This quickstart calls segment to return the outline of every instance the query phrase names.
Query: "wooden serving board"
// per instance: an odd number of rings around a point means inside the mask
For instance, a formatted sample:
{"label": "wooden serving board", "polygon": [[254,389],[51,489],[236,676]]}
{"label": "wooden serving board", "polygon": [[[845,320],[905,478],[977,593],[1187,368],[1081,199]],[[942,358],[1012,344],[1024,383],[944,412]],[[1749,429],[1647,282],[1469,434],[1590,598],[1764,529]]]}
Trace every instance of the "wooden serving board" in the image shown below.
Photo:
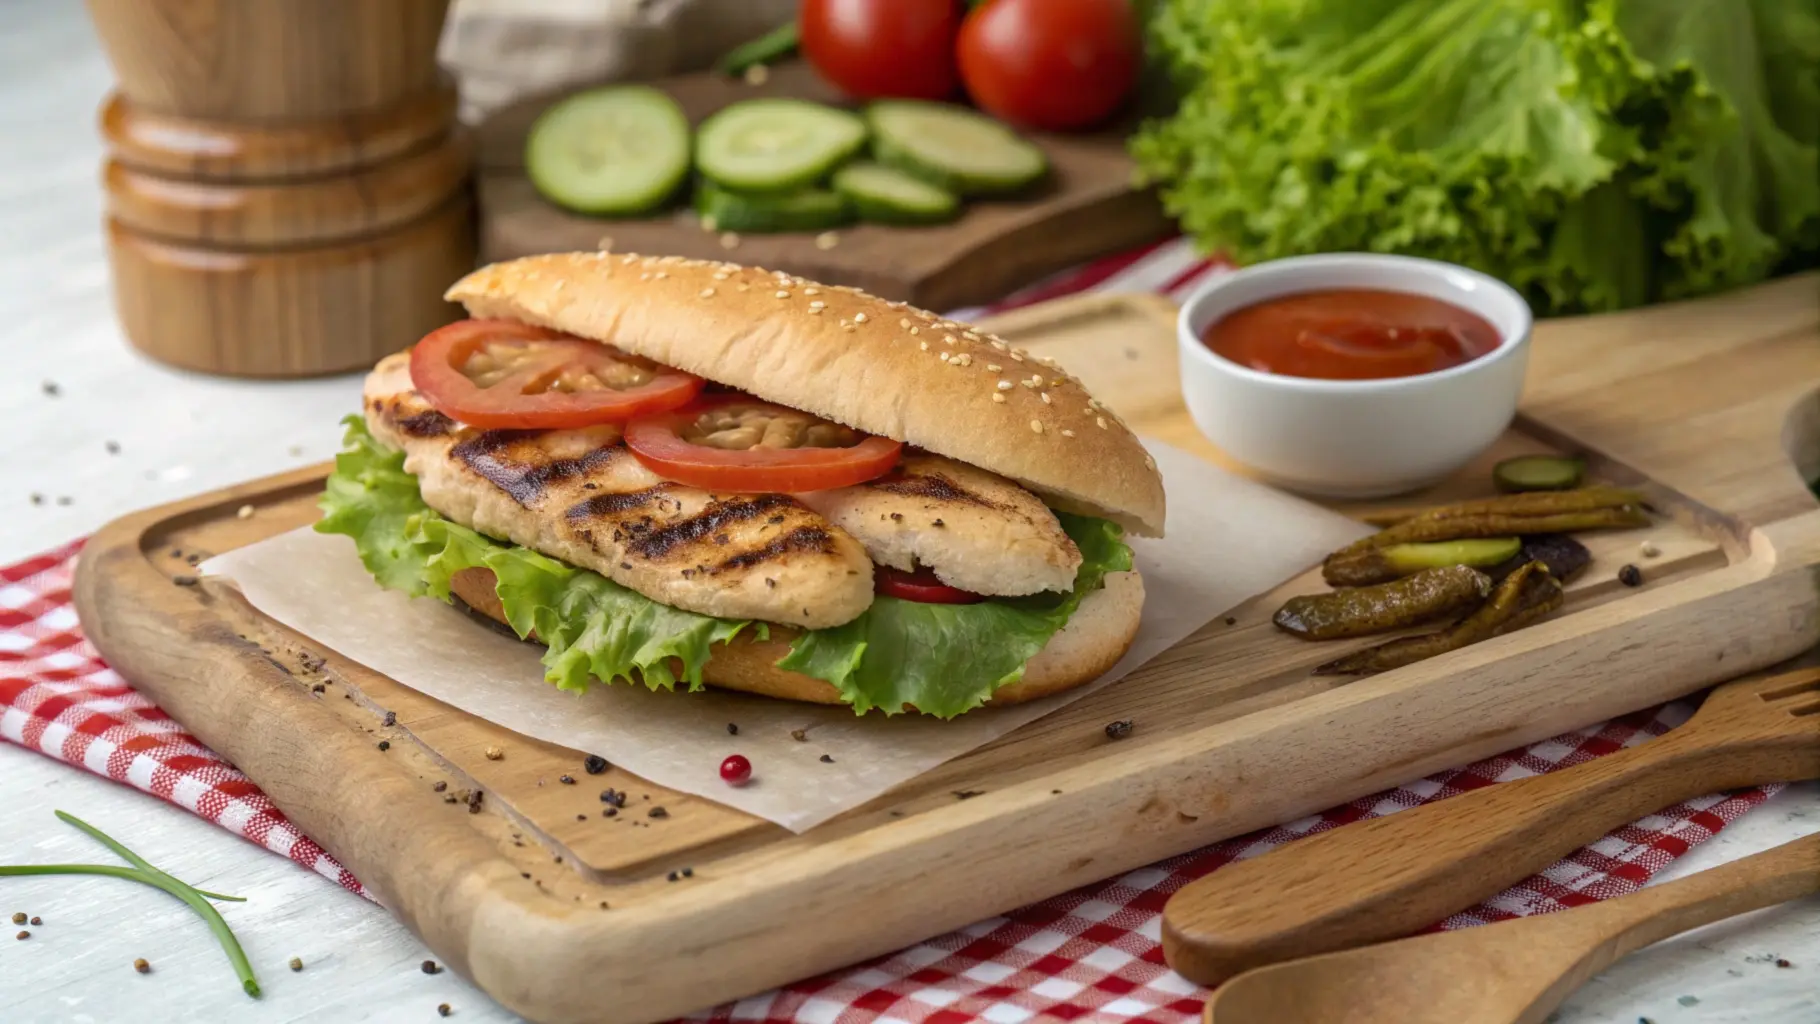
{"label": "wooden serving board", "polygon": [[[581,753],[529,740],[442,705],[265,620],[225,587],[172,585],[190,557],[218,553],[309,521],[326,466],[305,469],[133,515],[98,532],[82,556],[75,599],[88,635],[118,670],[246,772],[448,962],[520,1014],[544,1022],[657,1020],[858,960],[1087,882],[1655,702],[1792,657],[1820,641],[1820,507],[1803,482],[1820,473],[1820,277],[1810,275],[1695,304],[1540,326],[1521,420],[1476,466],[1407,503],[1485,493],[1490,463],[1508,453],[1557,450],[1586,454],[1600,478],[1646,488],[1662,515],[1650,530],[1586,535],[1596,558],[1560,614],[1531,628],[1397,671],[1356,681],[1309,674],[1344,646],[1304,643],[1274,631],[1268,616],[1286,595],[1320,587],[1313,571],[1245,605],[1124,679],[803,836],[611,770],[588,776]],[[1140,430],[1218,460],[1179,406],[1171,307],[1153,296],[1075,298],[1017,312],[992,325],[1001,333],[1070,367]],[[598,793],[609,786],[632,794],[626,813],[603,819]],[[1640,589],[1617,584],[1616,569],[1633,561],[1644,570]],[[1109,741],[1103,726],[1121,718],[1137,725],[1129,739]],[[461,796],[484,792],[474,814]]]}
{"label": "wooden serving board", "polygon": [[[1115,128],[1087,135],[1036,134],[1030,137],[1048,154],[1053,172],[1049,183],[1026,199],[969,203],[960,219],[946,225],[921,228],[863,225],[840,229],[834,248],[818,248],[815,233],[749,234],[740,236],[735,249],[725,248],[719,234],[704,232],[692,212],[676,209],[640,218],[593,218],[569,212],[541,199],[524,173],[524,139],[534,119],[558,97],[548,96],[519,102],[492,115],[477,128],[482,262],[555,251],[608,249],[722,259],[787,271],[829,283],[857,286],[882,296],[940,310],[989,301],[1054,271],[1161,237],[1173,231],[1152,192],[1133,189],[1134,166],[1123,149],[1126,132]],[[694,123],[738,100],[777,95],[840,104],[838,95],[801,62],[777,65],[762,86],[713,73],[681,75],[651,83],[671,93]]]}

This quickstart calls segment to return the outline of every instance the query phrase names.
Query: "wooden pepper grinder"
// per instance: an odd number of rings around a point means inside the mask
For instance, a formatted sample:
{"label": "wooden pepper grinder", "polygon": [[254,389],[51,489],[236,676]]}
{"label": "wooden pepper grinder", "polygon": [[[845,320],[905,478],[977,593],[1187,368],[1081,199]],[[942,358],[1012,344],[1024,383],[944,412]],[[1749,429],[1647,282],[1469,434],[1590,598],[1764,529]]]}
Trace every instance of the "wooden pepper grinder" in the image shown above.
{"label": "wooden pepper grinder", "polygon": [[455,120],[456,90],[435,59],[449,0],[88,0],[88,8],[119,81],[99,114],[109,154],[103,173],[116,310],[131,343],[155,359],[181,367],[235,376],[288,378],[364,368],[458,315],[441,291],[474,265],[475,247],[471,141]]}

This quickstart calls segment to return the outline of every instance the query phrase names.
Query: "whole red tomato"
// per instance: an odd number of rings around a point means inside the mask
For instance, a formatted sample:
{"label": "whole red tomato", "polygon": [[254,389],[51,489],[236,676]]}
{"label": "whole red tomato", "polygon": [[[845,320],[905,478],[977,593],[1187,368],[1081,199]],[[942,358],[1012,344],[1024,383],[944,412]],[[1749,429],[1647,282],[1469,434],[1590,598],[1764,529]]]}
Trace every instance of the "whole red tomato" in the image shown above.
{"label": "whole red tomato", "polygon": [[980,107],[1005,120],[1039,129],[1068,130],[1090,127],[1112,114],[1132,90],[1140,64],[1141,40],[1137,17],[1128,0],[990,0],[967,15],[959,35],[958,54],[961,76],[970,95]]}
{"label": "whole red tomato", "polygon": [[821,75],[849,95],[861,98],[890,97],[947,99],[956,89],[955,40],[962,19],[958,0],[802,0],[799,10],[800,49]]}

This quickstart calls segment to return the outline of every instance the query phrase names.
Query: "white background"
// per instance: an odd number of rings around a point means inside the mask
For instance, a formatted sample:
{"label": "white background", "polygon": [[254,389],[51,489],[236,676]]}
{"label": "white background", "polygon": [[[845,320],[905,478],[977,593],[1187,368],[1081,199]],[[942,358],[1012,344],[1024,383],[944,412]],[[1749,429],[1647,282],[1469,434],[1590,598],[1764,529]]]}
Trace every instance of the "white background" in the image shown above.
{"label": "white background", "polygon": [[[79,5],[71,0],[9,0],[0,6],[0,460],[0,564],[86,533],[121,513],[330,456],[338,436],[336,420],[356,404],[357,377],[273,385],[208,379],[151,365],[124,345],[111,313],[102,245],[94,113],[111,77]],[[261,976],[268,996],[257,1003],[242,995],[217,946],[191,912],[159,892],[112,879],[0,879],[0,1021],[432,1021],[444,1001],[466,1022],[514,1020],[454,974],[422,975],[417,964],[429,954],[383,911],[310,872],[160,801],[16,747],[0,743],[0,863],[106,861],[110,855],[51,816],[55,807],[83,816],[189,882],[251,899],[225,909]],[[1595,979],[1559,1016],[1561,1024],[1820,1022],[1820,901],[1811,899],[1703,930],[1635,956]],[[1670,876],[1738,857],[1820,829],[1820,787],[1808,784],[1783,795],[1669,869]],[[10,939],[13,910],[40,914],[47,922],[25,943]],[[133,973],[135,956],[153,961],[151,975]],[[1787,957],[1794,968],[1753,961],[1771,955]],[[295,955],[308,964],[300,975],[284,966]],[[41,390],[47,379],[60,387],[55,399]]]}

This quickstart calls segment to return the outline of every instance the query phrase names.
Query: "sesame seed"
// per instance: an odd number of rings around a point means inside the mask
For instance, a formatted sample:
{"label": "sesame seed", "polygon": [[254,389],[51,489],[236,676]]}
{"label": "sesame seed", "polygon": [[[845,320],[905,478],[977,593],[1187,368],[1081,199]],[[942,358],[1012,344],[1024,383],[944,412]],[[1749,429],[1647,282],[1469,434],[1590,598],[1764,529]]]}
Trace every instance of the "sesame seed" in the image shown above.
{"label": "sesame seed", "polygon": [[1146,453],[1145,460],[1146,467],[1153,470],[1157,467],[1154,458]]}
{"label": "sesame seed", "polygon": [[1040,397],[1044,404],[1051,404],[1051,395],[1046,392],[1040,393]]}
{"label": "sesame seed", "polygon": [[637,262],[638,258],[637,254],[627,254],[622,257],[622,265],[628,265]]}
{"label": "sesame seed", "polygon": [[943,339],[943,344],[952,346],[956,343],[956,338],[952,335],[945,335]]}
{"label": "sesame seed", "polygon": [[985,367],[991,372],[1000,372],[1002,368],[1001,364],[989,363]]}
{"label": "sesame seed", "polygon": [[803,289],[803,293],[808,296],[814,296],[819,294],[819,289],[814,287],[807,287]]}
{"label": "sesame seed", "polygon": [[1044,386],[1044,379],[1039,375],[1033,374],[1031,381],[1034,386],[1039,388]]}
{"label": "sesame seed", "polygon": [[939,355],[940,361],[945,363],[949,362],[951,354],[944,352]]}
{"label": "sesame seed", "polygon": [[[915,326],[909,327],[909,334],[916,337],[920,332],[920,328]],[[925,345],[926,348],[926,342]]]}
{"label": "sesame seed", "polygon": [[730,275],[725,270],[718,270],[712,274],[713,279],[723,281],[728,279]]}
{"label": "sesame seed", "polygon": [[825,302],[818,300],[814,300],[809,303],[809,308],[813,310],[819,311],[825,307]]}
{"label": "sesame seed", "polygon": [[854,320],[857,323],[863,323],[867,322],[868,318],[867,314],[863,312],[855,313]]}
{"label": "sesame seed", "polygon": [[1010,390],[1013,386],[1010,381],[1003,380],[999,380],[996,385],[997,389],[1001,392]]}
{"label": "sesame seed", "polygon": [[[562,290],[566,283],[566,281],[562,279],[557,279],[552,286],[552,289],[558,291]],[[660,275],[660,277],[668,275]]]}
{"label": "sesame seed", "polygon": [[839,241],[839,235],[831,231],[818,234],[813,242],[817,248],[824,251],[830,250],[838,245]]}
{"label": "sesame seed", "polygon": [[1096,423],[1099,428],[1103,430],[1108,428],[1106,419],[1102,416],[1096,418]]}
{"label": "sesame seed", "polygon": [[1043,433],[1043,426],[1041,422],[1037,420],[1032,420],[1030,423],[1030,427],[1034,433],[1041,434]]}
{"label": "sesame seed", "polygon": [[856,326],[851,323],[842,323],[842,329],[848,332],[852,332],[856,330]]}
{"label": "sesame seed", "polygon": [[812,315],[820,315],[825,311],[821,308],[812,306],[808,311]]}
{"label": "sesame seed", "polygon": [[1033,389],[1035,386],[1031,380],[1020,380],[1019,384],[1027,389]]}
{"label": "sesame seed", "polygon": [[641,273],[640,278],[641,281],[648,281],[651,276],[649,272],[644,272],[646,273]]}
{"label": "sesame seed", "polygon": [[1069,429],[1063,429],[1061,432],[1062,436],[1066,438],[1072,438],[1076,436],[1073,430]]}
{"label": "sesame seed", "polygon": [[775,292],[775,297],[779,299],[786,299],[790,297],[790,292],[786,290],[781,289]]}
{"label": "sesame seed", "polygon": [[962,332],[964,337],[971,341],[978,342],[982,340],[978,334],[970,330]]}
{"label": "sesame seed", "polygon": [[734,232],[727,232],[720,235],[719,244],[724,248],[730,250],[737,248],[740,241],[739,235]]}
{"label": "sesame seed", "polygon": [[925,352],[929,350],[929,346],[927,341],[921,341],[919,345],[920,350]]}
{"label": "sesame seed", "polygon": [[611,236],[602,236],[597,243],[597,249],[600,250],[600,254],[604,255],[612,249],[614,244],[614,238]]}
{"label": "sesame seed", "polygon": [[1002,404],[1006,402],[1006,398],[1002,393],[994,392],[992,395],[992,400],[996,403]]}
{"label": "sesame seed", "polygon": [[[667,279],[669,275],[667,271],[660,271],[654,274],[654,279],[660,280]],[[560,288],[563,282],[559,280],[555,285]]]}
{"label": "sesame seed", "polygon": [[912,327],[911,321],[906,317],[899,319],[899,325],[901,328],[908,329]]}
{"label": "sesame seed", "polygon": [[761,63],[749,66],[743,73],[743,78],[746,83],[753,86],[763,85],[768,79],[769,71],[767,66]]}
{"label": "sesame seed", "polygon": [[712,297],[715,293],[715,289],[712,287],[704,287],[699,293],[699,297],[705,298]]}
{"label": "sesame seed", "polygon": [[970,365],[972,361],[972,356],[966,353],[962,353],[954,357],[953,362],[954,364],[962,367],[966,367]]}
{"label": "sesame seed", "polygon": [[992,348],[999,351],[1006,351],[1007,347],[1004,342],[995,338],[991,341],[989,343]]}
{"label": "sesame seed", "polygon": [[1010,353],[1012,360],[1019,362],[1024,362],[1024,355],[1017,351],[1013,351]]}
{"label": "sesame seed", "polygon": [[715,232],[718,228],[718,222],[716,218],[710,215],[699,217],[698,225],[702,231],[709,233]]}

